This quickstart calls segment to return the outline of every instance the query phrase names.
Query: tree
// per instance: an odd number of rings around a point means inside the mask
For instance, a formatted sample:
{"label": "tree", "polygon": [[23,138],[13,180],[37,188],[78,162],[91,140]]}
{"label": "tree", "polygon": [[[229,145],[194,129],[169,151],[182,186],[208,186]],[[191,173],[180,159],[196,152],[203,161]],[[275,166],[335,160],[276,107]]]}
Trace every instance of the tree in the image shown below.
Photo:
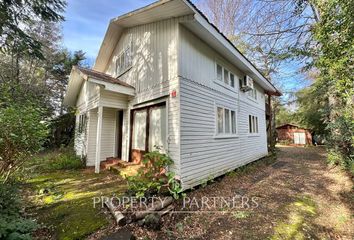
{"label": "tree", "polygon": [[31,153],[36,152],[40,149],[47,135],[45,122],[42,121],[42,111],[34,103],[27,101],[20,104],[11,102],[5,107],[0,108],[0,179],[5,183],[9,178],[23,163],[30,158]]}
{"label": "tree", "polygon": [[322,99],[326,106],[325,111],[322,115],[328,132],[328,141],[331,152],[330,157],[335,155],[334,159],[338,163],[344,166],[352,169],[354,174],[354,79],[353,75],[354,43],[354,1],[327,0],[323,1],[314,1],[320,15],[320,20],[314,27],[314,36],[319,46],[319,54],[315,61],[315,65],[320,73],[313,88],[318,92],[317,96]]}
{"label": "tree", "polygon": [[61,14],[65,10],[66,2],[63,0],[8,0],[0,2],[0,37],[1,35],[0,47],[1,51],[5,53],[19,54],[31,56],[35,58],[43,58],[42,49],[42,43],[28,33],[29,27],[34,21],[57,22],[64,20],[64,18]]}

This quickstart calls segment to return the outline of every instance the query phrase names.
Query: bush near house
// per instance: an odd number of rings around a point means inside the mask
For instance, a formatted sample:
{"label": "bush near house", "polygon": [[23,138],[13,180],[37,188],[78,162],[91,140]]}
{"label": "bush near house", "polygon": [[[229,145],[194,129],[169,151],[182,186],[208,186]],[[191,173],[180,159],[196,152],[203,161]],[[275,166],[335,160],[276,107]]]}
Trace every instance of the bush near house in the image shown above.
{"label": "bush near house", "polygon": [[173,162],[171,158],[166,154],[161,153],[157,150],[145,154],[142,161],[143,165],[135,176],[131,176],[127,177],[129,193],[138,197],[146,197],[160,193],[164,194],[168,193],[172,195],[176,199],[177,199],[182,190],[181,186],[177,179],[175,178],[175,174],[166,170]]}

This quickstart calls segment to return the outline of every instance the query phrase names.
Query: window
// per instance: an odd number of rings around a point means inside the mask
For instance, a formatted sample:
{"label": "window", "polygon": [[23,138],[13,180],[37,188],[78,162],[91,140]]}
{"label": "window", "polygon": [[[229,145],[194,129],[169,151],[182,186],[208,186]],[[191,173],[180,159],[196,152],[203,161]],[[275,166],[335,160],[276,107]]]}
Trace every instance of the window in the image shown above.
{"label": "window", "polygon": [[230,83],[231,87],[235,88],[233,87],[235,87],[235,78],[234,74],[230,73]]}
{"label": "window", "polygon": [[257,91],[255,88],[250,91],[248,91],[248,96],[249,96],[254,99],[257,100]]}
{"label": "window", "polygon": [[228,70],[224,69],[224,80],[225,84],[229,85],[229,74]]}
{"label": "window", "polygon": [[257,116],[249,115],[249,133],[259,133],[258,124],[258,118]]}
{"label": "window", "polygon": [[86,125],[86,114],[83,114],[79,115],[78,131],[78,133],[83,133],[85,131]]}
{"label": "window", "polygon": [[235,134],[237,133],[236,128],[236,112],[227,108],[217,107],[217,134],[220,135],[228,135]]}
{"label": "window", "polygon": [[232,127],[231,131],[232,129],[232,134],[236,134],[236,116],[235,111],[231,111],[231,124],[232,122],[231,127]]}
{"label": "window", "polygon": [[222,74],[223,71],[221,66],[217,64],[217,80],[222,81],[222,80],[223,72]]}
{"label": "window", "polygon": [[225,114],[225,133],[230,133],[230,110],[228,109],[226,109],[224,110]]}
{"label": "window", "polygon": [[218,127],[218,131],[219,135],[221,133],[223,133],[223,124],[224,126],[223,121],[224,121],[223,112],[223,108],[218,107],[217,110],[217,117]]}
{"label": "window", "polygon": [[122,52],[118,57],[116,60],[116,75],[118,76],[125,72],[127,70],[132,66],[132,43],[130,43]]}
{"label": "window", "polygon": [[224,84],[232,87],[235,88],[235,75],[225,68],[220,65],[221,64],[216,64],[216,77],[217,81],[223,82]]}

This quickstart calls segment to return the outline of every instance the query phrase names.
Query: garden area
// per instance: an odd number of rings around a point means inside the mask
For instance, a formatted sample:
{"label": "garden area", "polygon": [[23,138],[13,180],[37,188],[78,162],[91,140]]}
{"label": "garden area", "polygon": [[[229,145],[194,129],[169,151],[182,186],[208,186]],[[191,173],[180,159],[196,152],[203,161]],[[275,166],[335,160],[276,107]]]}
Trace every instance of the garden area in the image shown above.
{"label": "garden area", "polygon": [[[37,239],[83,239],[89,235],[112,224],[112,220],[105,210],[100,204],[94,207],[93,202],[94,197],[121,195],[126,191],[126,182],[119,174],[108,171],[105,171],[99,174],[95,174],[93,169],[85,169],[80,159],[67,150],[38,154],[26,163],[22,183],[16,186],[20,194],[16,197],[20,197],[23,203],[22,207],[26,213],[26,216],[36,222],[33,237]],[[21,232],[21,228],[17,229]]]}

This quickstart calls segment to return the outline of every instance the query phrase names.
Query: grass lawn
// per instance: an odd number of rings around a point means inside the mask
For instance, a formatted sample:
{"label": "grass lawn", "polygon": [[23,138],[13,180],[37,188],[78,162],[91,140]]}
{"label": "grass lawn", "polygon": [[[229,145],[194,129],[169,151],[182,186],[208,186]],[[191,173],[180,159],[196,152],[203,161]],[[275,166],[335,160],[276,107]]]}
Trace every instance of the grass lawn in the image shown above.
{"label": "grass lawn", "polygon": [[93,207],[93,197],[120,195],[124,192],[126,188],[125,181],[118,174],[107,172],[96,174],[91,171],[80,169],[75,170],[67,170],[36,172],[36,174],[30,174],[30,176],[24,185],[24,195],[28,204],[27,212],[31,213],[38,222],[44,226],[38,233],[40,239],[81,239],[90,234],[109,225],[111,221],[103,211],[101,206]]}

